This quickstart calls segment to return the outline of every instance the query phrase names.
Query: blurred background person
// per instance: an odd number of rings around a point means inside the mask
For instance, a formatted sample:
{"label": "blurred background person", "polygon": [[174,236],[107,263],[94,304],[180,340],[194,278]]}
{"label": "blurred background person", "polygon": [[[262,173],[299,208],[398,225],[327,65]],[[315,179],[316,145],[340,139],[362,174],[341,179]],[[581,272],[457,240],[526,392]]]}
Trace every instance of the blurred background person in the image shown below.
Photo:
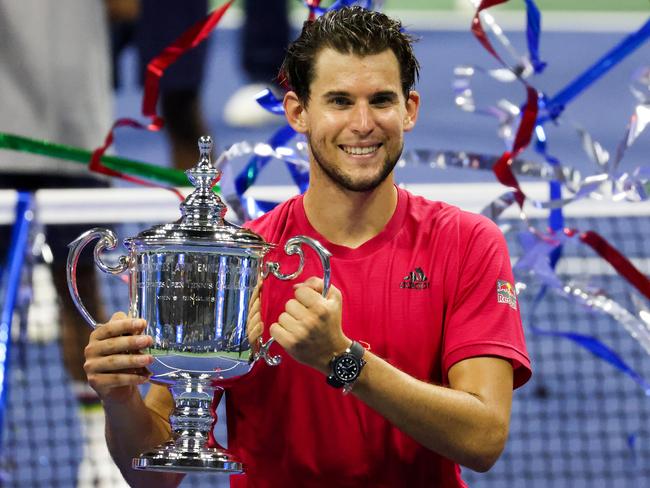
{"label": "blurred background person", "polygon": [[[133,46],[137,53],[139,83],[143,83],[147,64],[189,28],[208,14],[208,4],[207,0],[108,0],[111,21],[110,24],[114,85],[119,88],[121,82],[119,63],[120,56],[126,47]],[[197,154],[197,141],[200,136],[208,133],[204,116],[201,107],[200,91],[204,76],[206,57],[210,40],[207,39],[196,47],[186,52],[166,70],[160,81],[160,91],[159,95],[161,115],[165,121],[164,129],[168,137],[173,165],[178,169],[187,169],[195,165]]]}
{"label": "blurred background person", "polygon": [[[105,0],[61,0],[57,1],[25,0],[0,0],[0,108],[0,131],[88,149],[100,146],[111,124],[113,95],[110,83],[110,63]],[[90,329],[73,305],[67,288],[65,268],[67,256],[67,244],[87,229],[86,225],[54,225],[46,227],[46,238],[53,255],[51,266],[39,265],[34,270],[33,298],[27,321],[27,338],[31,341],[56,341],[60,334],[63,360],[79,401],[82,434],[84,438],[84,455],[79,467],[78,486],[125,486],[103,443],[103,417],[97,398],[87,385],[83,367],[83,349],[88,340]],[[93,188],[109,186],[107,179],[91,173],[81,165],[14,151],[0,150],[0,188],[33,191],[40,189]],[[82,294],[90,313],[100,321],[105,319],[92,256],[88,252],[79,262],[77,273],[83,286]],[[39,310],[40,294],[47,293],[53,280],[60,306],[53,312],[61,314],[59,320],[52,316],[52,309]],[[6,254],[10,228],[1,230],[2,254]],[[60,322],[61,332],[55,328]]]}
{"label": "blurred background person", "polygon": [[240,35],[241,55],[241,66],[246,77],[245,84],[235,91],[227,101],[223,111],[223,121],[234,127],[255,127],[275,123],[282,123],[283,119],[265,110],[256,102],[255,97],[260,91],[268,87],[277,93],[281,91],[277,84],[277,75],[290,39],[290,27],[287,0],[243,0],[244,20]]}

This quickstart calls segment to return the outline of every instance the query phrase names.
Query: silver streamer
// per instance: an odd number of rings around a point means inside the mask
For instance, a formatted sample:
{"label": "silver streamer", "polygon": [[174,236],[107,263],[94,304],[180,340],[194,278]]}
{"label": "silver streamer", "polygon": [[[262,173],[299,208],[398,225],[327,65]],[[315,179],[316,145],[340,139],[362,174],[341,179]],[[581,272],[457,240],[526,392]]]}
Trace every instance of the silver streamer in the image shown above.
{"label": "silver streamer", "polygon": [[[639,102],[635,108],[613,158],[583,127],[573,124],[587,156],[596,166],[596,173],[583,178],[578,172],[559,165],[514,161],[511,167],[513,174],[531,176],[539,179],[559,181],[570,196],[566,198],[547,201],[525,200],[532,206],[549,209],[561,208],[577,200],[585,198],[613,200],[648,201],[650,193],[650,166],[640,166],[628,172],[620,172],[619,167],[625,153],[650,123],[650,67],[643,67],[634,75],[631,87],[632,92]],[[482,20],[516,61],[512,68],[488,70],[477,66],[459,66],[455,68],[453,86],[455,103],[461,110],[495,118],[498,124],[498,135],[510,149],[516,134],[520,115],[519,106],[506,99],[499,100],[494,104],[480,105],[475,98],[471,83],[478,74],[500,83],[508,83],[530,76],[534,71],[528,58],[519,55],[492,16],[483,10],[480,14]],[[532,227],[523,209],[520,210],[520,218],[528,228],[532,238],[537,238],[542,248],[528,250],[516,265],[573,301],[611,316],[650,354],[650,312],[636,303],[639,310],[638,317],[601,292],[594,292],[573,283],[563,283],[550,266],[549,253],[555,248],[544,241],[545,237]],[[456,167],[478,169],[491,169],[498,158],[486,155],[432,151],[415,151],[406,155],[404,163],[424,164],[434,168]],[[515,202],[515,192],[509,191],[488,204],[481,213],[496,222],[502,213]],[[540,141],[545,141],[544,127],[538,126],[535,133]],[[517,290],[526,290],[526,283],[517,283]],[[481,0],[468,0],[477,9]]]}
{"label": "silver streamer", "polygon": [[234,159],[244,156],[256,155],[262,157],[271,157],[297,166],[308,171],[309,165],[307,154],[307,146],[305,142],[299,140],[295,142],[293,147],[285,146],[281,146],[274,148],[270,145],[266,143],[251,143],[247,141],[241,141],[233,144],[226,150],[220,154],[214,164],[216,169],[221,170],[226,163]]}
{"label": "silver streamer", "polygon": [[624,327],[624,328],[643,348],[650,356],[650,329],[647,315],[645,322],[641,311],[637,317],[618,303],[600,291],[590,291],[585,287],[572,282],[568,282],[562,288],[562,292],[569,298],[582,304],[588,308],[597,310],[608,315]]}
{"label": "silver streamer", "polygon": [[[487,26],[515,63],[510,63],[502,57],[503,61],[507,64],[509,70],[524,79],[531,75],[535,71],[527,55],[522,55],[518,52],[505,34],[503,30],[490,13],[484,10],[479,13],[482,24]],[[481,0],[468,0],[471,5],[476,9],[480,6]]]}

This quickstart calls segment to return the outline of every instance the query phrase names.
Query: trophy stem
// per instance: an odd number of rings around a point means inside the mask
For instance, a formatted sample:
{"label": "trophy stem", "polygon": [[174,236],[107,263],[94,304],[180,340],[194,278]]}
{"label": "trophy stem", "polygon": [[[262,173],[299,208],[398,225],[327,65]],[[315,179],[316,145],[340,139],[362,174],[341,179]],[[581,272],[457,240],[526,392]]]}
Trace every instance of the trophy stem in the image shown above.
{"label": "trophy stem", "polygon": [[174,398],[175,408],[169,418],[172,429],[172,439],[166,443],[133,459],[133,468],[144,470],[178,472],[208,471],[212,472],[243,473],[243,464],[222,447],[206,447],[212,427],[217,419],[212,410],[212,405],[215,392],[221,388],[212,386],[209,379],[188,378],[179,380],[169,388]]}
{"label": "trophy stem", "polygon": [[210,385],[196,381],[191,381],[184,384],[177,384],[170,387],[175,403],[175,408],[170,417],[170,422],[176,445],[183,450],[194,450],[202,448],[208,441],[209,432],[215,420],[211,407],[216,388]]}

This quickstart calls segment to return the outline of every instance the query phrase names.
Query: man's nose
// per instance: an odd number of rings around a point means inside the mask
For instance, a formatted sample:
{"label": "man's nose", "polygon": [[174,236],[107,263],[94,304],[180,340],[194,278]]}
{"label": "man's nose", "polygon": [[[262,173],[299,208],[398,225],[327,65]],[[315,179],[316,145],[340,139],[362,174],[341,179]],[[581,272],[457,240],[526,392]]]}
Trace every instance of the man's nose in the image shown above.
{"label": "man's nose", "polygon": [[352,109],[350,124],[350,129],[357,134],[362,135],[368,135],[374,129],[375,123],[371,108],[365,103],[359,103]]}

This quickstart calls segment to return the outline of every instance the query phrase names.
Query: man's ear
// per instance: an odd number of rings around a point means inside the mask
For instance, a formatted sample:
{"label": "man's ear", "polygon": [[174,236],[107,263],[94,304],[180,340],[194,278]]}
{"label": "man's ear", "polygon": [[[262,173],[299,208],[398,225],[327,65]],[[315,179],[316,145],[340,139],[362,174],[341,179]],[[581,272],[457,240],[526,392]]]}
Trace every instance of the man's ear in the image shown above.
{"label": "man's ear", "polygon": [[283,104],[286,118],[290,126],[298,133],[307,133],[307,115],[305,110],[297,95],[294,91],[289,91],[284,95]]}
{"label": "man's ear", "polygon": [[413,90],[409,92],[409,96],[406,102],[406,112],[404,122],[404,131],[407,132],[413,129],[416,123],[418,117],[420,101],[420,94],[416,91]]}

